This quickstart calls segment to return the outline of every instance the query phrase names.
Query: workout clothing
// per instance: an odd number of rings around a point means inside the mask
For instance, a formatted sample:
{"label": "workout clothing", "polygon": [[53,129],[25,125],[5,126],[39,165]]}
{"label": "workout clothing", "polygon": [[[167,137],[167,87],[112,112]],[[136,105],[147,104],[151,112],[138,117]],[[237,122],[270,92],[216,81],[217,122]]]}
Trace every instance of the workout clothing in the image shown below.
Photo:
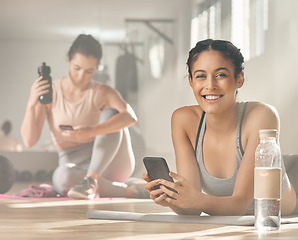
{"label": "workout clothing", "polygon": [[[215,177],[209,174],[205,167],[203,157],[202,145],[206,127],[206,117],[205,112],[203,112],[200,123],[197,135],[195,153],[199,168],[200,178],[202,190],[206,193],[210,195],[217,196],[232,196],[237,175],[241,162],[244,152],[241,142],[241,131],[242,123],[245,112],[246,104],[245,102],[241,102],[239,108],[237,125],[236,132],[235,142],[236,146],[236,160],[235,169],[233,175],[229,178],[223,179]],[[282,161],[282,192],[286,191],[290,185],[290,184],[285,168],[283,160]],[[249,210],[254,209],[254,201],[248,209]]]}
{"label": "workout clothing", "polygon": [[87,140],[72,140],[69,146],[69,139],[63,136],[59,125],[66,125],[86,127],[92,127],[106,121],[118,113],[116,109],[107,108],[104,98],[100,99],[103,95],[104,85],[98,82],[92,81],[80,100],[73,102],[68,101],[63,94],[61,83],[62,79],[53,81],[53,100],[51,108],[47,112],[48,121],[55,146],[63,146],[61,151],[58,148],[59,160],[59,165],[55,170],[52,179],[55,190],[62,195],[67,195],[68,190],[84,178],[88,172],[97,173],[100,177],[98,183],[98,192],[101,197],[125,197],[126,191],[126,185],[124,184],[132,174],[135,166],[135,159],[132,148],[130,136],[128,128],[121,129],[120,131],[108,134],[98,135]]}
{"label": "workout clothing", "polygon": [[[114,133],[96,136],[94,141],[84,144],[62,150],[58,152],[59,156],[59,165],[54,172],[52,181],[56,191],[62,195],[67,195],[68,190],[86,176],[87,172],[96,172],[100,177],[98,184],[98,192],[101,197],[124,197],[126,192],[126,185],[122,183],[127,181],[133,172],[135,165],[135,160],[128,129],[126,128]],[[99,122],[102,123],[118,113],[115,109],[108,108],[102,111]]]}
{"label": "workout clothing", "polygon": [[[81,99],[75,102],[71,102],[66,99],[63,94],[61,85],[62,79],[59,79],[52,82],[53,90],[53,101],[51,110],[47,112],[49,126],[51,131],[52,137],[55,145],[60,144],[68,140],[61,134],[62,132],[58,125],[70,125],[74,127],[79,126],[88,127],[92,127],[98,124],[101,109],[95,101],[98,97],[100,90],[101,84],[94,81],[91,81],[90,85],[86,91]],[[86,140],[75,141],[81,143],[85,143],[94,141],[94,137]]]}

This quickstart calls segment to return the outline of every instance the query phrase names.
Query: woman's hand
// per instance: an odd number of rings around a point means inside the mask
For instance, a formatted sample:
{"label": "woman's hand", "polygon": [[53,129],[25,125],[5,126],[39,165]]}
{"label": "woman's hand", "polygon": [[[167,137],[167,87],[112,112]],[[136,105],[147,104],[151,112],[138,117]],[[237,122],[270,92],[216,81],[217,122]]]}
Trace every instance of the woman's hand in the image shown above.
{"label": "woman's hand", "polygon": [[[164,193],[162,189],[156,187],[160,184],[161,179],[151,181],[151,180],[148,175],[148,173],[144,173],[146,174],[143,174],[143,179],[147,182],[144,187],[150,194],[150,198],[157,204],[163,206],[169,206],[168,202],[164,201],[167,197],[165,193]],[[155,186],[156,188],[156,189],[154,188]]]}
{"label": "woman's hand", "polygon": [[[160,188],[165,196],[163,200],[168,203],[168,205],[173,207],[179,208],[181,213],[186,214],[200,214],[202,210],[200,206],[200,199],[202,195],[201,191],[198,190],[194,187],[183,177],[175,173],[170,172],[170,176],[176,181],[174,183],[161,179],[160,184],[161,184]],[[171,188],[177,192],[175,192],[167,188]]]}
{"label": "woman's hand", "polygon": [[92,129],[93,128],[87,127],[76,127],[72,130],[62,130],[62,135],[66,137],[68,137],[72,139],[72,141],[83,141],[91,138],[95,136],[94,135]]}
{"label": "woman's hand", "polygon": [[35,106],[38,102],[40,96],[45,94],[49,92],[49,89],[50,85],[48,81],[49,80],[42,80],[43,77],[42,76],[38,78],[34,81],[34,82],[31,88],[31,90],[28,103],[31,106]]}

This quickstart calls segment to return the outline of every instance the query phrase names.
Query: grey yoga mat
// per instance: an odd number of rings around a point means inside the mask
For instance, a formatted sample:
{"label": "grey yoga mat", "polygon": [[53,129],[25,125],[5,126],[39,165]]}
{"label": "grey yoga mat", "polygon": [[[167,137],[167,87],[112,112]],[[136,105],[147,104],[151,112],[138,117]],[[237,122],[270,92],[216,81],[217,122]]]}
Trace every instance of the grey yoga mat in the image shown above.
{"label": "grey yoga mat", "polygon": [[[87,217],[91,219],[114,220],[137,221],[157,222],[180,223],[208,224],[230,225],[253,226],[254,224],[254,215],[240,216],[214,216],[204,215],[200,216],[192,215],[178,215],[174,213],[149,213],[151,214],[145,213],[127,212],[115,211],[111,211],[93,210],[88,212],[87,213]],[[283,217],[281,220],[282,224],[289,223],[298,223],[298,216],[290,216],[288,217]]]}
{"label": "grey yoga mat", "polygon": [[109,211],[93,210],[88,212],[87,213],[87,217],[91,219],[114,220],[138,221],[157,222],[182,223],[210,224],[231,225],[243,225],[250,226],[254,225],[254,216],[210,216],[206,215],[202,216],[188,215],[178,215],[174,213],[152,213],[148,214],[142,213],[131,212]]}

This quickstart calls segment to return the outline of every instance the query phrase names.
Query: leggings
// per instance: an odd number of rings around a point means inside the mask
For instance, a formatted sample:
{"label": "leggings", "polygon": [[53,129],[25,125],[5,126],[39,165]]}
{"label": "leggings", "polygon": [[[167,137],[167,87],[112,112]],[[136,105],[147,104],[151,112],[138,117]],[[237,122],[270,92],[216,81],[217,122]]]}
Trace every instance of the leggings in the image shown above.
{"label": "leggings", "polygon": [[[125,183],[131,175],[135,166],[135,160],[132,148],[130,136],[128,129],[126,128],[114,133],[96,136],[94,142],[89,143],[62,150],[58,152],[59,158],[59,165],[53,173],[53,184],[56,191],[61,195],[66,196],[69,189],[84,178],[88,172],[93,172],[99,174],[98,189],[98,194],[102,197],[125,197],[126,189],[127,185]],[[99,123],[104,122],[119,112],[111,108],[103,110],[100,116]]]}

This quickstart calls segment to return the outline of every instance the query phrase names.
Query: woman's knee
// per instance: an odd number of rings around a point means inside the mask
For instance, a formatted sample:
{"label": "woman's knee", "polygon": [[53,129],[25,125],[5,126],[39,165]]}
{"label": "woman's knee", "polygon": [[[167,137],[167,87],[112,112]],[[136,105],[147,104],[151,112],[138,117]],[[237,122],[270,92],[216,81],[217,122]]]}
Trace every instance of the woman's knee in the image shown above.
{"label": "woman's knee", "polygon": [[[120,130],[120,131],[108,134],[101,135],[97,135],[95,138],[95,141],[93,150],[96,149],[113,149],[118,147],[122,138],[122,130]],[[106,121],[118,113],[118,111],[112,108],[108,108],[103,110],[100,116],[99,123],[102,123]]]}
{"label": "woman's knee", "polygon": [[72,163],[67,163],[69,164],[62,165],[57,168],[56,169],[53,174],[52,181],[56,192],[64,196],[66,196],[69,189],[73,186],[79,181],[83,179],[86,174],[86,170],[84,170]]}

